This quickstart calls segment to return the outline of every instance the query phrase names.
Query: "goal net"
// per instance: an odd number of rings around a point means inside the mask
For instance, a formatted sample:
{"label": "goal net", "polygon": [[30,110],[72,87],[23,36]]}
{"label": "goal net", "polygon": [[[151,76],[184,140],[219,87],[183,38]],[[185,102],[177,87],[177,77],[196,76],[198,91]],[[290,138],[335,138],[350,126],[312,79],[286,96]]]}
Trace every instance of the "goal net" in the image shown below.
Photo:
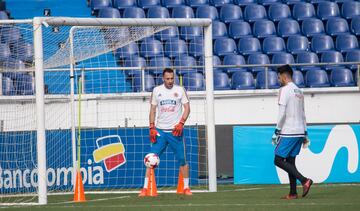
{"label": "goal net", "polygon": [[[189,93],[191,112],[189,118],[185,125],[184,136],[186,147],[186,158],[190,168],[190,185],[194,191],[216,191],[216,164],[213,110],[211,21],[203,19],[119,19],[36,18],[25,23],[13,22],[8,21],[1,26],[1,37],[12,37],[14,31],[19,31],[19,39],[7,43],[10,50],[9,56],[3,55],[2,68],[2,93],[0,107],[1,124],[0,139],[1,166],[0,173],[1,203],[36,202],[43,204],[47,202],[46,197],[49,193],[73,193],[76,173],[79,168],[86,193],[95,192],[138,192],[143,185],[145,170],[143,159],[150,149],[148,122],[150,97],[153,87],[162,83],[162,70],[166,67],[173,67],[176,72],[176,83],[185,87]],[[160,158],[160,165],[155,171],[157,187],[160,192],[175,192],[178,180],[179,166],[171,149],[167,149]],[[5,30],[4,24],[12,30]]]}

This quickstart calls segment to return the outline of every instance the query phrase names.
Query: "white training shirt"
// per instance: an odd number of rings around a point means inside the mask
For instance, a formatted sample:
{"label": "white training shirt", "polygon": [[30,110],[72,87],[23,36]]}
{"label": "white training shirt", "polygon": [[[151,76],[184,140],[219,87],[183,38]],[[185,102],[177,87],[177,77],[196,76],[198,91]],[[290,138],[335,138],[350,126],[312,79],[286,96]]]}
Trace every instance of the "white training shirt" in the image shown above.
{"label": "white training shirt", "polygon": [[285,110],[283,115],[280,114],[279,119],[277,125],[278,128],[281,129],[280,134],[286,136],[286,135],[295,136],[304,136],[304,132],[306,131],[306,121],[304,109],[304,96],[301,90],[292,82],[290,82],[285,86],[280,89],[278,103],[280,107],[280,112],[281,114],[281,107],[285,105]]}
{"label": "white training shirt", "polygon": [[166,88],[164,84],[158,86],[153,89],[152,95],[151,104],[157,106],[157,118],[156,127],[160,129],[171,130],[173,129],[175,125],[179,122],[182,116],[182,109],[183,105],[189,102],[187,95],[183,87],[174,84],[171,89]]}

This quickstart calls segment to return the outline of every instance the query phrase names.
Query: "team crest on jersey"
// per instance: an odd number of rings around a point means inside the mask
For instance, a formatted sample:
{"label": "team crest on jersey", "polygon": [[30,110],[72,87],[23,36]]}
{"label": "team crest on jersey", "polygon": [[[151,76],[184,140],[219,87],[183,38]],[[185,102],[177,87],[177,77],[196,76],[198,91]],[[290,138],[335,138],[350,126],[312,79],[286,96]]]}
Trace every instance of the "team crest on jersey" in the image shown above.
{"label": "team crest on jersey", "polygon": [[174,95],[174,97],[178,97],[178,93],[175,92]]}
{"label": "team crest on jersey", "polygon": [[160,92],[158,95],[158,97],[161,97],[162,96]]}

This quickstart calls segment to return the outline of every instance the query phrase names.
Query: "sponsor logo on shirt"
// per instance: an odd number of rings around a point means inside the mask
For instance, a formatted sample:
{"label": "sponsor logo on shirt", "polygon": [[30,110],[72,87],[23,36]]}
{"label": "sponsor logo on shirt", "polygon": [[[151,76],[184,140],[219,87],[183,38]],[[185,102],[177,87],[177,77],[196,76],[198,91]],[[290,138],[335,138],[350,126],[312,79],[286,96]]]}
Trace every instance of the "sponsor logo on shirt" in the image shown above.
{"label": "sponsor logo on shirt", "polygon": [[161,100],[160,103],[161,106],[166,105],[176,105],[176,101],[174,100],[166,99],[168,100]]}

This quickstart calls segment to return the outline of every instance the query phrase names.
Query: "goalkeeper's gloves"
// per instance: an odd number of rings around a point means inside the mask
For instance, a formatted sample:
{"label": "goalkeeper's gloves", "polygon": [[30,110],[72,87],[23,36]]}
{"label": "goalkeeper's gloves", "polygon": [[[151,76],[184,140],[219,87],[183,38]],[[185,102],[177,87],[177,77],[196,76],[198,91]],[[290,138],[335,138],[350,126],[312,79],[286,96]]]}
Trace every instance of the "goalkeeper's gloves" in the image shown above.
{"label": "goalkeeper's gloves", "polygon": [[150,135],[150,139],[151,143],[156,143],[156,137],[159,135],[155,127],[154,123],[150,123],[149,130],[150,130],[150,134],[148,135]]}
{"label": "goalkeeper's gloves", "polygon": [[280,135],[279,137],[280,133],[280,129],[276,128],[272,137],[272,143],[273,145],[277,145],[279,143]]}
{"label": "goalkeeper's gloves", "polygon": [[173,130],[172,129],[172,134],[175,136],[181,136],[183,131],[183,128],[185,123],[185,119],[183,118],[181,118],[180,122],[176,125],[175,126]]}
{"label": "goalkeeper's gloves", "polygon": [[310,145],[310,139],[309,139],[307,131],[305,131],[305,135],[302,147],[305,149],[309,147]]}

